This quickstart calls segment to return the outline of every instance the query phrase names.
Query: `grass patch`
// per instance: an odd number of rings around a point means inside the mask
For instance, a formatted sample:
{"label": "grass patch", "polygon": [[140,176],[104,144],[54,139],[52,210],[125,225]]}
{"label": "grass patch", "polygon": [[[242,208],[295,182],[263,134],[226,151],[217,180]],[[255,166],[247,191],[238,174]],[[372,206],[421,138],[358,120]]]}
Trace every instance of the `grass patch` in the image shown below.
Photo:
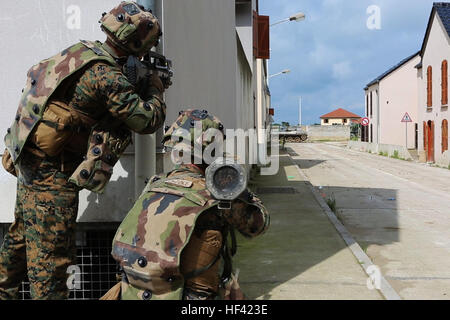
{"label": "grass patch", "polygon": [[332,196],[326,200],[326,202],[331,211],[336,214],[337,210],[336,205],[336,198],[335,200],[334,196]]}
{"label": "grass patch", "polygon": [[399,155],[399,151],[397,150],[395,150],[393,155],[390,157],[396,159],[400,159]]}
{"label": "grass patch", "polygon": [[382,156],[388,157],[388,153],[386,152],[381,152],[380,150],[379,155]]}

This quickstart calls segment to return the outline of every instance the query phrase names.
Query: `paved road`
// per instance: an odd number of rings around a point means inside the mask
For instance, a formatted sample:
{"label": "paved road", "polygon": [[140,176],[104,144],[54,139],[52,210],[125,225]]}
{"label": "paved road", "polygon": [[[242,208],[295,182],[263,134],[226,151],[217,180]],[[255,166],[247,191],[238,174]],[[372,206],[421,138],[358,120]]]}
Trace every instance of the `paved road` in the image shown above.
{"label": "paved road", "polygon": [[376,265],[379,266],[384,276],[403,299],[450,299],[450,170],[432,167],[422,164],[387,158],[377,155],[353,151],[331,144],[291,144],[287,145],[293,158],[314,186],[318,188],[325,198],[336,198],[337,216]]}

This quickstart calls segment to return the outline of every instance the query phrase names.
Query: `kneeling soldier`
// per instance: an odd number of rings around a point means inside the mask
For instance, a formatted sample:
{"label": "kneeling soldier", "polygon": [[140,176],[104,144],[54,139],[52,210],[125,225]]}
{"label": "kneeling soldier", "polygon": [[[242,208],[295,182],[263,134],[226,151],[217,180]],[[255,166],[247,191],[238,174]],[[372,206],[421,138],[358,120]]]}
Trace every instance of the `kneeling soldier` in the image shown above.
{"label": "kneeling soldier", "polygon": [[[231,257],[236,251],[234,228],[249,239],[265,232],[269,224],[269,215],[262,203],[244,187],[236,199],[230,202],[227,208],[220,208],[221,202],[214,197],[208,189],[204,174],[208,167],[207,163],[193,164],[190,156],[179,164],[169,173],[151,178],[144,191],[120,226],[113,242],[112,256],[120,263],[122,271],[122,281],[103,299],[111,299],[115,291],[115,296],[125,300],[175,299],[188,299],[203,300],[216,298],[220,294],[221,299],[244,298],[232,273]],[[200,123],[200,145],[204,151],[212,142],[207,130],[214,129],[223,133],[224,129],[218,118],[211,115],[206,111],[189,110],[180,114],[179,118],[166,132],[163,142],[166,147],[173,148],[180,138],[186,138],[186,133],[191,136],[189,150],[184,146],[184,152],[194,150],[194,128],[196,123]],[[234,185],[239,184],[233,175],[225,176],[223,181],[227,184]],[[226,239],[231,236],[231,247]],[[223,261],[222,275],[220,273],[221,261]]]}

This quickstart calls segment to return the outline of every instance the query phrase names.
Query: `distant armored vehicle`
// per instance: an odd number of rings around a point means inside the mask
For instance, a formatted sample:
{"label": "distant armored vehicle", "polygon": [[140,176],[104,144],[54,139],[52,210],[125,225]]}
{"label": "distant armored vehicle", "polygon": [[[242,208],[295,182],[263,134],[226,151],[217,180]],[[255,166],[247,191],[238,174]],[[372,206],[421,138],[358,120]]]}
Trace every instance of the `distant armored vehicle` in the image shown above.
{"label": "distant armored vehicle", "polygon": [[299,143],[306,142],[308,138],[308,135],[305,130],[299,129],[292,130],[292,131],[283,127],[282,127],[280,131],[273,131],[272,134],[274,134],[278,135],[280,140],[283,144],[286,143]]}

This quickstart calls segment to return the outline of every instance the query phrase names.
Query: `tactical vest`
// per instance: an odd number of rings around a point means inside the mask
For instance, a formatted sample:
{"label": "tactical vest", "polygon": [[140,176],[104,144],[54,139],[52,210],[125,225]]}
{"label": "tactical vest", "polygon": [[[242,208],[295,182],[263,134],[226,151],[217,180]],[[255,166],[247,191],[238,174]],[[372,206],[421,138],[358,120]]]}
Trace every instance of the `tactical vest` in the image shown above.
{"label": "tactical vest", "polygon": [[[24,147],[34,129],[43,119],[43,115],[47,108],[49,99],[65,80],[91,62],[96,61],[102,61],[112,65],[116,65],[114,58],[103,49],[100,42],[81,41],[58,54],[35,65],[28,71],[26,87],[24,88],[15,119],[12,125],[7,131],[5,138],[5,143],[14,164],[18,163]],[[112,168],[131,140],[131,132],[122,130],[108,132],[106,128],[94,128],[91,134],[90,145],[86,159],[71,178],[70,181],[83,188],[101,193],[112,175]],[[101,135],[103,140],[98,140]],[[104,162],[103,157],[108,159]]]}
{"label": "tactical vest", "polygon": [[141,299],[148,300],[182,300],[184,285],[184,278],[180,271],[180,257],[192,234],[198,217],[207,210],[218,205],[218,201],[214,199],[206,188],[204,178],[194,173],[189,173],[182,176],[164,178],[154,183],[149,183],[142,194],[121,224],[113,241],[112,254],[115,260],[119,262],[126,276],[126,281],[122,281],[122,299],[137,300]]}

